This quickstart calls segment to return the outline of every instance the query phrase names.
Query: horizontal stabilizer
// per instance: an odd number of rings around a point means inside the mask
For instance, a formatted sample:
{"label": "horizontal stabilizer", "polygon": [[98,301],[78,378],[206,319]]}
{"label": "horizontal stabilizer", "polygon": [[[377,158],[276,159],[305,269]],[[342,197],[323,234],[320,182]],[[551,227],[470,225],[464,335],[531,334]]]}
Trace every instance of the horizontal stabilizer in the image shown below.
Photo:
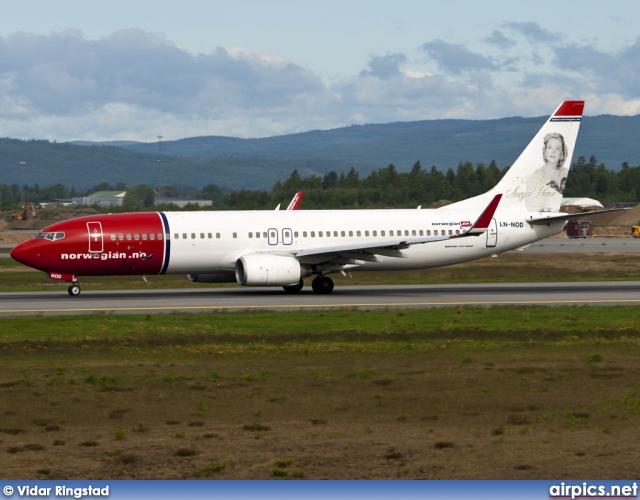
{"label": "horizontal stabilizer", "polygon": [[549,225],[554,222],[567,221],[585,217],[589,217],[601,214],[621,211],[628,210],[628,208],[620,208],[618,209],[612,209],[588,212],[584,212],[575,214],[569,214],[561,213],[553,214],[543,217],[530,219],[526,221],[532,225]]}

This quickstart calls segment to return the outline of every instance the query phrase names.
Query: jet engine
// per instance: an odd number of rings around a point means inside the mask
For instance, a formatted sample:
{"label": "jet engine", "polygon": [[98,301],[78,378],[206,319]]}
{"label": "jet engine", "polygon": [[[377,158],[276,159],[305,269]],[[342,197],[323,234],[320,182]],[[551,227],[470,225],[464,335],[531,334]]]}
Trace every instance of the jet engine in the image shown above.
{"label": "jet engine", "polygon": [[248,286],[283,286],[296,284],[303,278],[311,275],[311,269],[306,266],[300,264],[296,259],[292,257],[269,254],[250,254],[239,258],[236,262],[235,276],[238,284]]}

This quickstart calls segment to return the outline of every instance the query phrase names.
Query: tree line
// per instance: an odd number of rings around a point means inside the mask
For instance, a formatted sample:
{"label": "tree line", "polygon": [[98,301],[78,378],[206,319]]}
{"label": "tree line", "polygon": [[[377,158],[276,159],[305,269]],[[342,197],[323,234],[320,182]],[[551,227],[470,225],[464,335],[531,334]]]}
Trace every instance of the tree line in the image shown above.
{"label": "tree line", "polygon": [[[230,192],[220,207],[226,209],[246,209],[271,208],[280,203],[287,204],[296,191],[304,190],[303,207],[307,209],[390,208],[408,208],[420,205],[426,208],[437,201],[448,200],[453,202],[484,193],[497,184],[509,167],[501,169],[493,161],[487,166],[482,163],[461,162],[455,170],[451,168],[444,172],[433,167],[424,170],[418,161],[408,173],[399,172],[393,165],[375,171],[362,179],[353,168],[347,173],[330,172],[322,177],[312,175],[303,179],[295,169],[287,180],[276,183],[270,192],[241,190]],[[573,164],[564,193],[564,197],[583,197],[594,198],[604,203],[640,201],[640,166],[631,167],[626,161],[618,171],[609,170],[592,155],[588,160],[582,156]]]}
{"label": "tree line", "polygon": [[[276,182],[271,191],[255,190],[238,190],[226,192],[215,184],[209,184],[200,189],[187,186],[168,186],[163,189],[166,197],[185,196],[213,201],[212,209],[233,210],[250,209],[273,209],[279,204],[286,205],[297,191],[304,191],[303,209],[393,208],[426,207],[440,200],[457,201],[486,192],[498,182],[508,168],[500,169],[494,161],[489,164],[465,162],[444,172],[432,167],[426,170],[417,161],[409,172],[399,172],[393,164],[362,177],[352,168],[348,173],[331,171],[323,176],[313,175],[303,178],[295,169],[286,180]],[[595,198],[603,203],[640,201],[640,166],[631,166],[625,162],[618,171],[609,170],[593,156],[588,159],[581,157],[573,164],[564,193],[564,197],[584,197]],[[127,191],[122,210],[138,210],[156,206],[162,209],[178,209],[170,205],[154,206],[156,198],[153,188],[143,184],[128,188],[124,183],[111,184],[103,182],[83,192],[58,184],[43,188],[37,186],[0,185],[3,209],[10,209],[26,202],[38,203],[44,200],[58,200],[87,195],[99,191]],[[196,209],[194,205],[185,209]]]}

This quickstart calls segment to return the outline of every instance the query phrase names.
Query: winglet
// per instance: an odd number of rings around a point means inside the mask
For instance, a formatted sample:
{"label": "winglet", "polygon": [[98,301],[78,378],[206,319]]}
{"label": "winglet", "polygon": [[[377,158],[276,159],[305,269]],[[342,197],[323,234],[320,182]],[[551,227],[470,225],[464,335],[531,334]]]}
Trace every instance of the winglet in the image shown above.
{"label": "winglet", "polygon": [[300,207],[303,195],[303,191],[298,191],[294,196],[291,201],[287,208],[287,210],[298,210]]}
{"label": "winglet", "polygon": [[470,236],[472,235],[477,236],[484,233],[488,228],[494,215],[500,201],[502,197],[502,194],[497,194],[492,200],[469,230],[459,236]]}

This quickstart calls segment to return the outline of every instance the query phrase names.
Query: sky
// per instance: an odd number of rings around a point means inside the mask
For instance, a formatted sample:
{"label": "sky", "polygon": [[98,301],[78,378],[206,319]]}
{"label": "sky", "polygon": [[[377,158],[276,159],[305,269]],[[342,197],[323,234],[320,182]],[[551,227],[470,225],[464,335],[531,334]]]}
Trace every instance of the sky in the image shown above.
{"label": "sky", "polygon": [[606,2],[486,0],[482,1],[378,0],[232,0],[127,0],[25,0],[3,3],[0,19],[0,137],[57,140],[136,140],[148,142],[211,135],[253,138],[371,123],[452,118],[475,119],[550,115],[563,99],[586,99],[585,115],[635,115],[640,113],[640,39],[637,28],[640,2],[612,0]]}

